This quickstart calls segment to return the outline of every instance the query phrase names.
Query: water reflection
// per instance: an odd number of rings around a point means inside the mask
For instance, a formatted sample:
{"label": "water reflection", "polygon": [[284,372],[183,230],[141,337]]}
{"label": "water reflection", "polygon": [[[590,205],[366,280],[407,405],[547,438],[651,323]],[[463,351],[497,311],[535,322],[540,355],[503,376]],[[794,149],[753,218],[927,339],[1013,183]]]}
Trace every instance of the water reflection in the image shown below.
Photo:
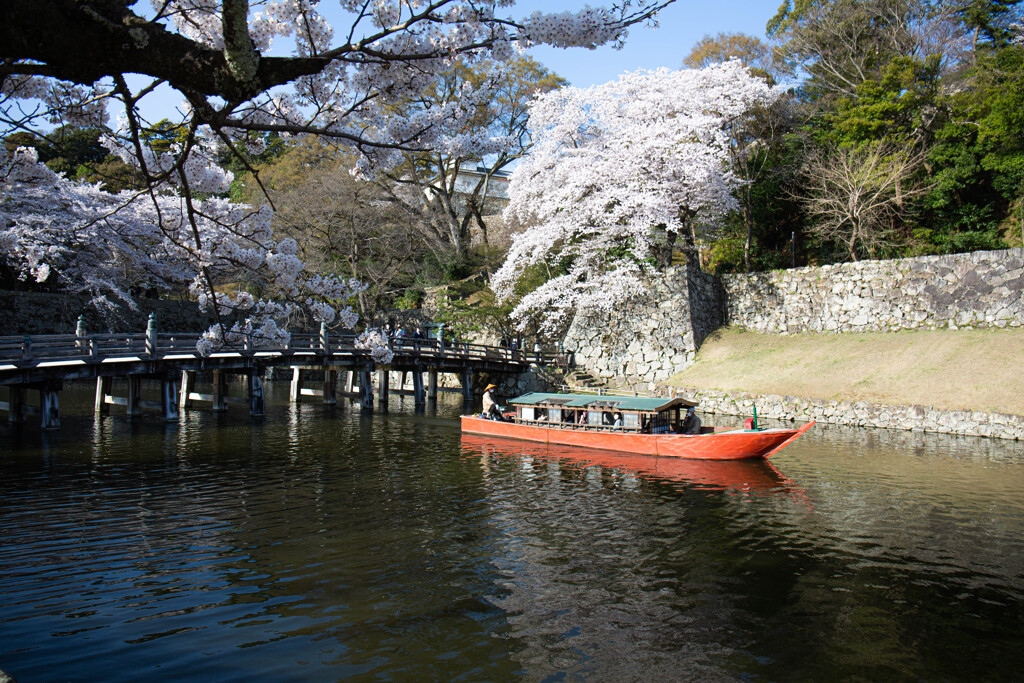
{"label": "water reflection", "polygon": [[459,436],[459,398],[418,416],[410,400],[394,399],[387,415],[362,413],[357,404],[291,406],[269,385],[267,417],[253,422],[244,411],[186,413],[170,428],[155,419],[92,418],[85,392],[83,418],[67,417],[61,434],[0,430],[0,667],[22,680],[137,680],[141,672],[154,679],[285,680],[391,679],[468,680],[972,679],[1016,680],[1022,660],[1024,567],[1024,461],[1016,444],[821,426],[768,462],[699,463]]}
{"label": "water reflection", "polygon": [[667,481],[685,482],[699,488],[761,494],[783,491],[800,493],[794,483],[788,479],[768,460],[760,459],[725,461],[690,460],[677,458],[663,458],[565,446],[535,443],[464,434],[460,438],[464,451],[471,456],[479,454],[484,462],[493,458],[511,458],[521,460],[524,471],[536,467],[535,458],[541,458],[547,461],[563,461],[580,466],[593,466],[596,477],[606,470],[608,477],[623,480],[632,480],[641,475]]}

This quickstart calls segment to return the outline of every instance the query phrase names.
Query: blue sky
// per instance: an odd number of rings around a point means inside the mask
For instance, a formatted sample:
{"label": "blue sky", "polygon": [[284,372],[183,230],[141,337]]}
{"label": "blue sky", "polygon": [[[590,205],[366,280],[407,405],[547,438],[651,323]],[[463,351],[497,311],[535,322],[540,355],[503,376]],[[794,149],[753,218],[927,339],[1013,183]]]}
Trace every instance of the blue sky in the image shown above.
{"label": "blue sky", "polygon": [[[640,69],[655,69],[663,66],[674,69],[682,67],[682,60],[702,37],[708,34],[743,32],[763,39],[767,22],[777,12],[782,0],[677,0],[659,14],[660,27],[652,29],[641,25],[632,29],[624,49],[620,51],[607,47],[594,50],[574,49],[536,48],[531,51],[532,56],[576,87],[585,87],[610,81],[623,73]],[[612,3],[593,0],[564,2],[537,0],[525,0],[516,3],[515,11],[525,16],[535,10],[550,11],[577,9],[588,3],[595,6]]]}
{"label": "blue sky", "polygon": [[[533,48],[529,54],[576,87],[586,87],[614,80],[623,73],[640,69],[655,69],[663,66],[674,69],[682,67],[682,60],[703,36],[720,32],[741,32],[764,38],[765,25],[778,9],[781,0],[678,0],[661,12],[657,29],[639,25],[632,28],[625,47],[621,50],[606,47],[590,50],[580,48],[560,49],[545,47]],[[510,13],[516,16],[525,16],[537,10],[551,12],[579,9],[588,4],[593,6],[610,5],[615,0],[520,0]],[[180,105],[181,96],[168,91],[159,91],[142,102],[144,114],[153,122],[165,117],[177,120],[175,108]],[[329,17],[336,12],[336,0],[321,0],[321,11]]]}

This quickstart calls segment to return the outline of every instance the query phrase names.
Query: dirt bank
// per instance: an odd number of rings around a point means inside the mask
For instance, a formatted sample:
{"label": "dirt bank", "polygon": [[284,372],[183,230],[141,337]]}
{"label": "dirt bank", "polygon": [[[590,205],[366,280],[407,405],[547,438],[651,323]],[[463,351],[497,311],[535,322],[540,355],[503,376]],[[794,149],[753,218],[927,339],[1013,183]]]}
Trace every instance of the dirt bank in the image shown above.
{"label": "dirt bank", "polygon": [[668,380],[668,386],[797,396],[842,401],[862,401],[892,405],[924,405],[947,409],[964,409],[1024,415],[1024,329],[937,330],[890,333],[779,336],[760,334],[736,328],[724,328],[712,334],[701,347],[694,365]]}

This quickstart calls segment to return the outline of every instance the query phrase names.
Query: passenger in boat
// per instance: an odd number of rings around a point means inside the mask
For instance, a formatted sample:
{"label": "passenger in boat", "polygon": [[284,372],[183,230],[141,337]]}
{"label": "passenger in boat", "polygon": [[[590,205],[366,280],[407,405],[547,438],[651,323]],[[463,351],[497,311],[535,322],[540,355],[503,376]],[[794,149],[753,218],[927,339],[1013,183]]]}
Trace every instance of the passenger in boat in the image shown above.
{"label": "passenger in boat", "polygon": [[483,415],[489,419],[500,421],[505,420],[497,403],[494,393],[494,389],[496,389],[496,385],[490,384],[485,388],[482,405]]}
{"label": "passenger in boat", "polygon": [[693,407],[689,407],[685,418],[682,425],[682,434],[700,434],[701,428],[701,419],[697,416]]}
{"label": "passenger in boat", "polygon": [[616,411],[613,415],[612,422],[612,426],[621,427],[623,422],[623,418],[621,412]]}

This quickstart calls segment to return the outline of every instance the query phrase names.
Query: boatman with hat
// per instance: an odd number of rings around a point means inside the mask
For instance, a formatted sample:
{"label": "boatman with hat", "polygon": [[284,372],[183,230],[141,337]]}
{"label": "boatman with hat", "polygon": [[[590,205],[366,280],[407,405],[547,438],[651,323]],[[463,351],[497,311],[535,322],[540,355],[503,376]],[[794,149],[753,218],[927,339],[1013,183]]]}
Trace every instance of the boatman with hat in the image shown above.
{"label": "boatman with hat", "polygon": [[497,387],[493,384],[489,384],[485,389],[483,396],[483,400],[482,407],[484,416],[490,419],[501,421],[503,417],[500,409],[495,398],[494,391]]}

